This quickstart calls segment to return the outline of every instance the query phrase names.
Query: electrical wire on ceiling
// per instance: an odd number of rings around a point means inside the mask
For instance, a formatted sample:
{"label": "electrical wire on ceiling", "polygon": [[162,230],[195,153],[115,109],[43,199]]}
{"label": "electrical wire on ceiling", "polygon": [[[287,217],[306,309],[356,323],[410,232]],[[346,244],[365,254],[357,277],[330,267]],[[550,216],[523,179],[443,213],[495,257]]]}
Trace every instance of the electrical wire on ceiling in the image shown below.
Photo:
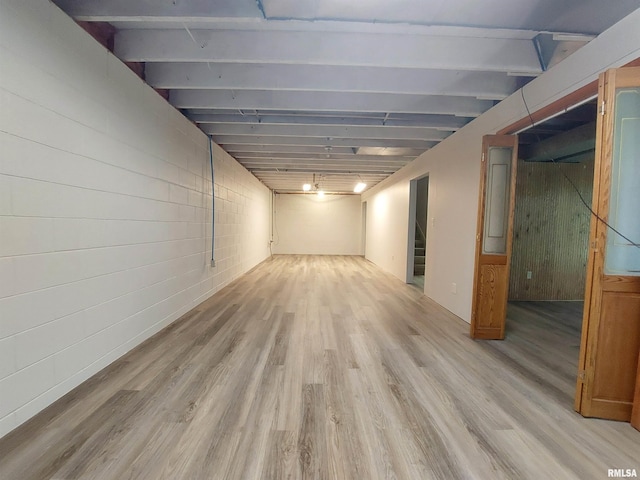
{"label": "electrical wire on ceiling", "polygon": [[[633,241],[611,225],[594,211],[591,205],[589,205],[575,184],[562,168],[560,164],[549,152],[541,141],[541,139],[537,133],[533,132],[544,154],[553,164],[557,166],[563,176],[570,184],[577,194],[581,202],[595,219],[604,224],[608,228],[630,244],[630,245],[640,249],[640,244]],[[524,88],[520,89],[522,99],[532,128],[536,125],[530,110],[524,94]]]}

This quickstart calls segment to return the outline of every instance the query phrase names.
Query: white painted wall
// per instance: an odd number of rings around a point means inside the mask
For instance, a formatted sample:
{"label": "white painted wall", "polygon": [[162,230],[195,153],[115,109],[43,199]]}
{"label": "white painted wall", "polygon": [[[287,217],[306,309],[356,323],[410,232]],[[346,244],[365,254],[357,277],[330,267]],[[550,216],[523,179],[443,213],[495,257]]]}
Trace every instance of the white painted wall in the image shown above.
{"label": "white painted wall", "polygon": [[[527,115],[520,91],[508,98],[390,177],[362,195],[364,201],[368,201],[366,258],[405,281],[406,247],[408,241],[409,181],[430,173],[429,210],[425,294],[466,321],[470,322],[481,147],[482,135],[494,133]],[[599,72],[626,64],[640,56],[640,10],[637,10],[574,54],[533,81],[523,89],[529,108],[533,112],[563,97],[597,78]],[[452,293],[452,283],[457,284],[457,294]]]}
{"label": "white painted wall", "polygon": [[0,432],[2,436],[199,303],[268,256],[270,193],[261,183],[221,149],[215,146],[216,246],[217,267],[210,268],[211,188],[207,137],[47,0],[3,0],[0,5]]}
{"label": "white painted wall", "polygon": [[407,260],[407,251],[409,212],[410,190],[409,182],[398,182],[376,195],[370,197],[367,203],[366,236],[366,258],[404,281],[406,280]]}
{"label": "white painted wall", "polygon": [[362,209],[360,195],[326,195],[320,198],[315,194],[276,194],[275,200],[273,252],[277,254],[315,254],[338,255],[362,255]]}

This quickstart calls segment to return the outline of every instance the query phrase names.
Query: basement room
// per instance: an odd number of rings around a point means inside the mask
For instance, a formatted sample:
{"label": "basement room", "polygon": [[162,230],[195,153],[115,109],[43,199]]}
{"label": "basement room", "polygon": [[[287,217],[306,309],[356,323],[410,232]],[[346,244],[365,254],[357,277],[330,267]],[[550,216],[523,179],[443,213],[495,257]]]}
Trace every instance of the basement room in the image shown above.
{"label": "basement room", "polygon": [[552,0],[428,0],[341,2],[333,0],[178,0],[167,2],[116,0],[1,0],[0,5],[0,476],[1,480],[86,479],[542,479],[579,480],[637,476],[640,469],[640,163],[640,8],[637,0],[559,2]]}

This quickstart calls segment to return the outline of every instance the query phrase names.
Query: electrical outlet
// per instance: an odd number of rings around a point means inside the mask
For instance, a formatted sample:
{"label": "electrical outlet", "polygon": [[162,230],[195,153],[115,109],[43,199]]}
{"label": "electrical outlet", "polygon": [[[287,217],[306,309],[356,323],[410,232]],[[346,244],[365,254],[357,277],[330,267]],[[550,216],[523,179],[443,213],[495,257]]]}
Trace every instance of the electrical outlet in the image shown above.
{"label": "electrical outlet", "polygon": [[533,279],[532,278],[532,271],[527,271],[526,276],[527,280]]}
{"label": "electrical outlet", "polygon": [[457,285],[456,283],[452,283],[451,286],[451,293],[453,294],[457,294]]}

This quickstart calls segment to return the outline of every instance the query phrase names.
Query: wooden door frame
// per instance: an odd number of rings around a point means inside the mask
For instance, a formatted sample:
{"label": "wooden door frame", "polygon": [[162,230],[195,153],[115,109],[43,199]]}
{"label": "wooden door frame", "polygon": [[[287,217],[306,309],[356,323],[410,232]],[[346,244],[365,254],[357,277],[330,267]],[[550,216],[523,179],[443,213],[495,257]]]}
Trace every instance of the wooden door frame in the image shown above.
{"label": "wooden door frame", "polygon": [[[588,338],[587,331],[589,324],[589,313],[592,299],[593,289],[593,276],[588,273],[594,271],[596,259],[596,249],[592,248],[597,232],[596,223],[597,219],[591,214],[589,232],[589,250],[587,260],[586,272],[587,276],[585,287],[585,292],[583,304],[583,315],[580,332],[581,336],[580,347],[580,353],[586,351]],[[597,209],[597,202],[599,201],[601,180],[602,139],[603,122],[597,120],[596,125],[596,139],[594,165],[594,171],[592,193],[592,208]],[[579,352],[578,367],[576,378],[576,389],[574,399],[574,410],[580,411],[584,389],[585,379],[585,364],[588,354],[583,357]],[[598,81],[596,86],[597,88],[597,96],[601,97],[605,87]]]}
{"label": "wooden door frame", "polygon": [[[522,131],[529,127],[542,123],[548,119],[564,113],[592,99],[597,98],[599,93],[598,80],[594,80],[588,84],[549,104],[498,131],[502,134],[511,134]],[[587,283],[585,290],[585,296],[583,304],[583,316],[581,324],[581,332],[580,352],[586,347],[586,337],[583,333],[585,326],[585,312],[591,300],[591,284]],[[576,373],[576,392],[574,402],[574,409],[578,410],[581,401],[582,393],[581,383],[584,379],[584,365],[579,362],[578,369]],[[592,189],[592,200],[598,198],[600,185],[598,172],[599,168],[599,156],[596,151],[594,166],[594,175]],[[594,256],[590,248],[585,275],[593,269]],[[598,122],[596,138],[600,135],[601,124]],[[598,143],[596,149],[600,148]]]}
{"label": "wooden door frame", "polygon": [[[516,134],[529,127],[533,124],[537,124],[563,113],[593,98],[597,97],[598,93],[598,78],[581,87],[561,98],[527,115],[496,132],[497,135],[511,135]],[[618,68],[640,66],[640,57]]]}

